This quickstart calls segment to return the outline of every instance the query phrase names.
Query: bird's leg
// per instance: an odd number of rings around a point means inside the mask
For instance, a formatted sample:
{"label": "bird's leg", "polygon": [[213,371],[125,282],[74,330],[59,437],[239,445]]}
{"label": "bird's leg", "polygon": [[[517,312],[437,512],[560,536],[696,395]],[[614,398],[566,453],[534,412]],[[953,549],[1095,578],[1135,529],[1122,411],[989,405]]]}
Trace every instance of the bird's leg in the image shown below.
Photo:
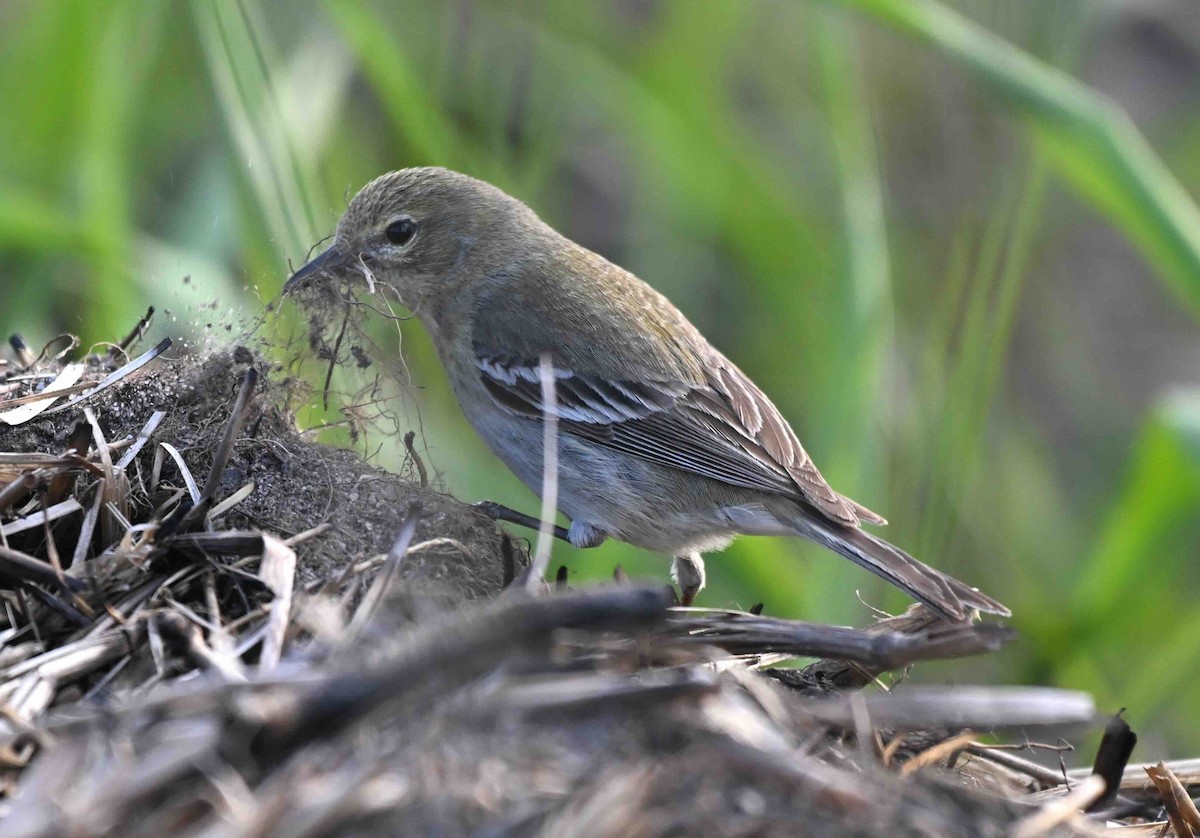
{"label": "bird's leg", "polygon": [[[569,529],[555,525],[552,533],[554,537],[567,542],[575,547],[583,549],[599,546],[607,539],[607,533],[589,524],[579,521],[572,521]],[[492,501],[481,501],[474,506],[495,520],[517,524],[535,530],[540,530],[542,523],[540,519],[517,511]]]}
{"label": "bird's leg", "polygon": [[[516,524],[534,530],[540,530],[541,522],[539,518],[525,514],[493,501],[482,501],[473,505],[492,519]],[[554,537],[564,541],[570,542],[568,530],[555,524],[552,533]]]}
{"label": "bird's leg", "polygon": [[687,556],[677,556],[673,559],[671,571],[673,578],[680,588],[680,604],[684,606],[691,606],[700,590],[705,586],[705,576],[704,561],[698,552]]}

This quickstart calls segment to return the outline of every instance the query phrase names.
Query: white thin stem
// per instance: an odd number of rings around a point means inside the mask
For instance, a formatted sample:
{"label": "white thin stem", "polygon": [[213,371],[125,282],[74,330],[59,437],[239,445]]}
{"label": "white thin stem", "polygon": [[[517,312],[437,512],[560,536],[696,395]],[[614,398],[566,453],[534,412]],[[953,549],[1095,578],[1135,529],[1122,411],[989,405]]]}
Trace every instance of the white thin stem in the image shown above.
{"label": "white thin stem", "polygon": [[542,505],[537,542],[527,584],[529,590],[536,591],[541,583],[550,562],[555,519],[557,511],[558,477],[557,437],[558,414],[556,396],[556,384],[552,360],[548,354],[541,354],[539,362],[539,376],[541,385],[543,412],[543,466]]}

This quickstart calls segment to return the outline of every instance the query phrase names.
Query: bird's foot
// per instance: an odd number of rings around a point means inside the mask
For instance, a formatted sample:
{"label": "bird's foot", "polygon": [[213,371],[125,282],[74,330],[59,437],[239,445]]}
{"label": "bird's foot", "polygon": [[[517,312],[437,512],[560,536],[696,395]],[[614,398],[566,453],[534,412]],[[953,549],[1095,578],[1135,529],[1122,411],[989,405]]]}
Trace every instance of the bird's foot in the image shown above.
{"label": "bird's foot", "polygon": [[[590,524],[575,519],[568,528],[555,525],[552,533],[555,537],[568,543],[577,548],[586,549],[600,546],[609,537],[606,532]],[[482,501],[473,505],[494,520],[512,523],[539,531],[542,525],[540,519],[517,511],[492,501]]]}
{"label": "bird's foot", "polygon": [[698,553],[688,556],[678,556],[673,559],[671,572],[673,578],[680,588],[680,605],[687,607],[692,606],[699,591],[705,586],[705,574],[704,561]]}

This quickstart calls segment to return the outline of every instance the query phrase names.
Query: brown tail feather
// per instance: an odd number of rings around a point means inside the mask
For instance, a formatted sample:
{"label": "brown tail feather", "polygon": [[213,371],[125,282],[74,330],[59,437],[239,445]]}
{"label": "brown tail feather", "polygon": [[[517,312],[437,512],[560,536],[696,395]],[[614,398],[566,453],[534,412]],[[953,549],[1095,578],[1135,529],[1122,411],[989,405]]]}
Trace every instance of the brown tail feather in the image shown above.
{"label": "brown tail feather", "polygon": [[1011,612],[1002,604],[960,581],[921,562],[895,546],[860,529],[845,527],[807,515],[795,524],[803,535],[843,556],[881,577],[948,619],[964,620],[972,609],[1009,617]]}

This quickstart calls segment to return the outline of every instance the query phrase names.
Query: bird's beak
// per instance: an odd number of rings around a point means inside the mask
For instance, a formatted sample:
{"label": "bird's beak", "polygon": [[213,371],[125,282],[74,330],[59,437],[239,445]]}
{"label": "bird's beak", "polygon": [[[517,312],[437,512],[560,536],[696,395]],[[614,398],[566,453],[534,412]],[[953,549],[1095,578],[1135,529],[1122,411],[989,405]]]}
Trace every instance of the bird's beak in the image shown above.
{"label": "bird's beak", "polygon": [[322,275],[335,275],[344,263],[344,257],[331,247],[315,257],[293,274],[284,285],[282,294],[286,295],[307,284],[312,278]]}

